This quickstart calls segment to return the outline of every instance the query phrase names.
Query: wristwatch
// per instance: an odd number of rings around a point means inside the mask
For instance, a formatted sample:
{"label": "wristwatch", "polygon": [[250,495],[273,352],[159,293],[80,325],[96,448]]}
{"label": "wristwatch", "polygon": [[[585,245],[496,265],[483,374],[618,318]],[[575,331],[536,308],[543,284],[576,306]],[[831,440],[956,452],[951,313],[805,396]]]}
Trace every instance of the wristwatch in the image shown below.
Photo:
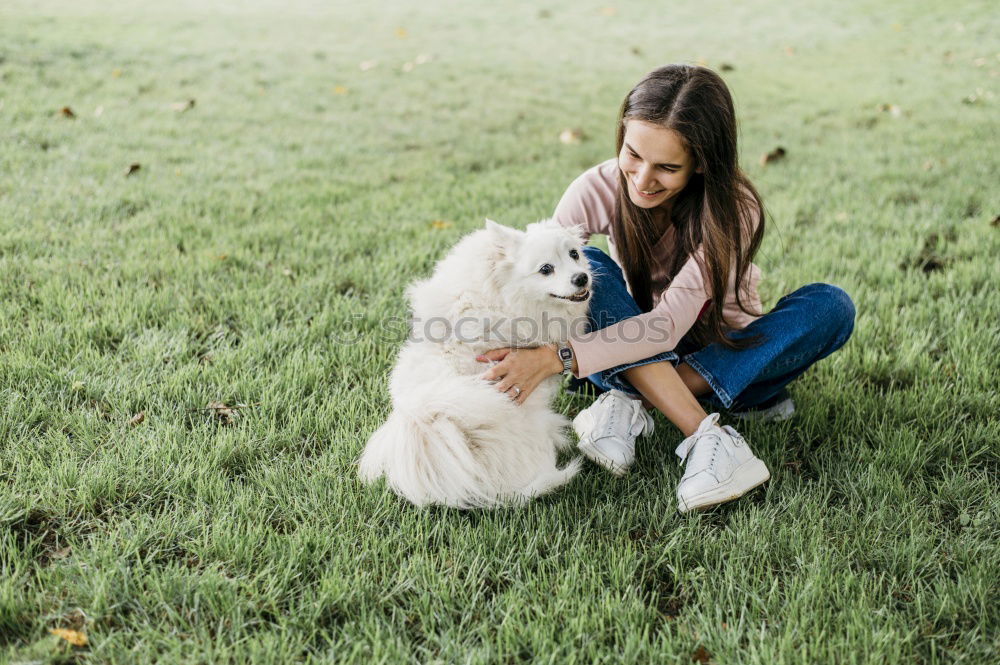
{"label": "wristwatch", "polygon": [[571,347],[567,344],[558,348],[557,351],[558,356],[563,365],[563,374],[572,374],[572,363],[574,355]]}

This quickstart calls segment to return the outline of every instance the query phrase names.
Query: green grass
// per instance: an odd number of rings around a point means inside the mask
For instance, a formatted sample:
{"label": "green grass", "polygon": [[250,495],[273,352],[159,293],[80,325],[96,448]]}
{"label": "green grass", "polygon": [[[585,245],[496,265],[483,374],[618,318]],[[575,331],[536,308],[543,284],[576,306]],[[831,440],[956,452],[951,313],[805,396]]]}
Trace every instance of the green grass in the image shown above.
{"label": "green grass", "polygon": [[[866,2],[623,3],[606,16],[606,2],[484,3],[276,3],[127,3],[6,0],[0,17],[0,661],[81,663],[512,662],[921,663],[994,663],[1000,646],[1000,392],[1000,227],[997,97],[1000,72],[1000,24],[994,3]],[[668,61],[702,61],[726,72],[740,115],[743,162],[772,215],[761,255],[765,305],[808,281],[836,282],[853,296],[859,313],[852,341],[792,385],[799,412],[788,424],[740,427],[774,475],[765,490],[709,513],[681,518],[675,512],[677,430],[661,418],[633,473],[621,481],[591,467],[565,490],[518,510],[471,513],[408,507],[382,488],[361,487],[352,462],[388,412],[387,375],[402,340],[403,289],[485,216],[519,226],[548,215],[572,177],[613,153],[613,123],[622,94],[645,72]],[[199,410],[215,400],[248,405],[228,427]],[[47,632],[58,627],[83,629],[90,645],[75,649]],[[584,131],[584,142],[564,146],[558,133],[569,126]],[[780,145],[787,159],[761,168],[757,157]],[[558,407],[572,415],[587,402],[564,396]],[[189,98],[197,104],[183,113],[170,107]],[[432,61],[401,70],[423,53]]]}

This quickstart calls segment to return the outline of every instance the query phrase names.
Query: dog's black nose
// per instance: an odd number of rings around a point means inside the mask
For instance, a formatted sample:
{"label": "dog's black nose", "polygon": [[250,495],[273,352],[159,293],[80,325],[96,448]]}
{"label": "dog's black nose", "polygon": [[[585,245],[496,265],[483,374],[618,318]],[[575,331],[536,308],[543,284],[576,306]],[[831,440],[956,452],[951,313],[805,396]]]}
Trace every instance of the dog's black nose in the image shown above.
{"label": "dog's black nose", "polygon": [[585,273],[578,273],[573,276],[571,281],[573,285],[577,287],[581,287],[585,286],[588,282],[588,275]]}

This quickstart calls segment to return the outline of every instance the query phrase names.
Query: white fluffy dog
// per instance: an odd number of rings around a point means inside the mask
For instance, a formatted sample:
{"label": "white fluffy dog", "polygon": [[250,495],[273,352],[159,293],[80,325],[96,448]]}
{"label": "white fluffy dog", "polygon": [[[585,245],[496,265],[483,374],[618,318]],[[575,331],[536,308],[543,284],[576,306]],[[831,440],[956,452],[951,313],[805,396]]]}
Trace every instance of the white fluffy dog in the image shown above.
{"label": "white fluffy dog", "polygon": [[529,225],[525,233],[487,220],[485,228],[465,236],[437,265],[431,278],[412,284],[406,292],[414,315],[412,334],[400,353],[389,383],[393,409],[387,422],[371,436],[359,461],[360,478],[369,483],[384,475],[391,490],[417,505],[437,503],[459,508],[483,508],[521,501],[546,493],[568,482],[579,471],[579,457],[561,468],[557,467],[556,452],[569,445],[564,430],[569,422],[549,407],[560,383],[558,374],[543,381],[520,406],[481,377],[487,366],[475,360],[477,355],[499,346],[526,347],[565,342],[573,326],[585,321],[591,278],[580,235],[550,220]]}

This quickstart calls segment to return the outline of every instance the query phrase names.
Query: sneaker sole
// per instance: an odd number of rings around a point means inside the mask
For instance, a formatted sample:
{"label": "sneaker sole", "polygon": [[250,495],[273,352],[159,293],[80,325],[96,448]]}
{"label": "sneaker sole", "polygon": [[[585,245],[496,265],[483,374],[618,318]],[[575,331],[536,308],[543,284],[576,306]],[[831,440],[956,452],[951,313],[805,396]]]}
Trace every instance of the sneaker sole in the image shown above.
{"label": "sneaker sole", "polygon": [[786,398],[785,400],[769,408],[759,412],[734,412],[730,414],[735,418],[741,421],[780,422],[790,419],[795,414],[795,406],[792,398]]}
{"label": "sneaker sole", "polygon": [[694,510],[698,510],[721,504],[738,498],[766,482],[770,477],[770,473],[763,461],[755,458],[746,462],[735,470],[729,479],[710,490],[686,499],[678,498],[678,512],[685,513]]}
{"label": "sneaker sole", "polygon": [[577,447],[587,458],[601,466],[617,477],[623,477],[629,468],[603,455],[593,446],[593,442],[589,439],[583,439],[578,443]]}

